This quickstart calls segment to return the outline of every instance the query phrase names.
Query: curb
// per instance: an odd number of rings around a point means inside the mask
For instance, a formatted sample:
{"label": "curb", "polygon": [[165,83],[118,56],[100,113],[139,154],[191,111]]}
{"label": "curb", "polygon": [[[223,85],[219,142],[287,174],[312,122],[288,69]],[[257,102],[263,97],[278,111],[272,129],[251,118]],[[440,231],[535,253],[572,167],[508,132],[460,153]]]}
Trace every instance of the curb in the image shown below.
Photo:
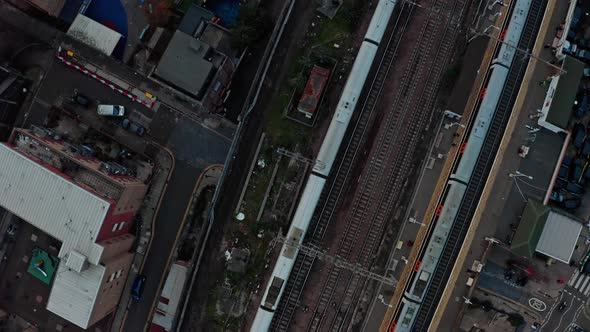
{"label": "curb", "polygon": [[[160,197],[152,218],[150,233],[150,237],[148,243],[141,260],[141,264],[138,270],[138,274],[143,270],[146,260],[145,259],[151,248],[151,246],[155,233],[155,223],[158,216],[161,205],[164,197],[167,191],[168,184],[173,173],[175,169],[175,159],[173,154],[168,148],[161,145],[155,142],[151,142],[157,146],[169,156],[171,161],[171,166],[169,171],[164,185],[161,192]],[[126,306],[124,314],[118,331],[121,332],[123,331],[129,310],[128,309],[128,305],[124,305]],[[122,304],[120,301],[118,305]]]}
{"label": "curb", "polygon": [[[178,229],[174,245],[171,251],[170,251],[166,265],[163,269],[163,271],[168,271],[170,264],[175,253],[179,238],[183,232],[188,214],[192,206],[192,199],[194,195],[198,189],[203,179],[203,175],[211,169],[215,167],[224,167],[220,164],[213,164],[206,167],[200,174],[196,182],[191,195],[191,199],[185,211],[182,222]],[[156,296],[153,301],[146,322],[142,331],[146,331],[148,327],[151,322],[151,318],[153,315],[156,308],[156,303],[159,298],[160,297]],[[166,276],[162,273],[157,289],[160,294],[163,284],[164,280]],[[209,228],[203,243],[203,249],[207,241],[209,232]],[[149,248],[151,244],[151,239],[149,244],[146,253],[149,253]],[[198,261],[195,266],[199,265],[201,253]],[[152,229],[152,239],[155,232]],[[210,228],[210,223],[208,227]],[[144,257],[148,255],[146,254]],[[142,267],[143,269],[143,262]]]}

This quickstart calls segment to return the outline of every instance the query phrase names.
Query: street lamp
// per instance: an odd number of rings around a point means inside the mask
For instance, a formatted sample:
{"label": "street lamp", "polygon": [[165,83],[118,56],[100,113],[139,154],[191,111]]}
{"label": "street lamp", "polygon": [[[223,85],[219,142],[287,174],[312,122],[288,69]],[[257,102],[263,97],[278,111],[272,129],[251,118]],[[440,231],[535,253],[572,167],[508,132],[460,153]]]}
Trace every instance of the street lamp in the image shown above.
{"label": "street lamp", "polygon": [[383,295],[381,293],[380,295],[379,293],[378,298],[381,302],[383,304],[390,308],[394,307],[390,304],[385,302],[384,299]]}
{"label": "street lamp", "polygon": [[463,128],[467,127],[466,126],[460,123],[456,122],[455,123],[447,124],[444,125],[445,130],[446,129],[449,129],[454,126],[457,125]]}
{"label": "street lamp", "polygon": [[418,224],[422,226],[427,226],[424,223],[419,221],[412,217],[411,216],[408,220],[408,222],[415,224]]}
{"label": "street lamp", "polygon": [[518,171],[513,172],[515,173],[509,173],[509,177],[514,178],[521,177],[525,177],[529,179],[529,180],[533,180],[533,177],[529,175],[527,175]]}

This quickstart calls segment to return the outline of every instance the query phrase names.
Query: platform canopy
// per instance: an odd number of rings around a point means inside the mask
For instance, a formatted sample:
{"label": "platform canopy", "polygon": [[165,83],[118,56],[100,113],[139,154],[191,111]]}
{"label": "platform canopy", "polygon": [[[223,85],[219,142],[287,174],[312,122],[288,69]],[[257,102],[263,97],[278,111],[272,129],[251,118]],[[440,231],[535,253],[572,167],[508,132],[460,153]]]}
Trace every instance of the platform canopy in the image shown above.
{"label": "platform canopy", "polygon": [[536,247],[536,252],[543,254],[565,263],[569,264],[577,242],[582,230],[583,226],[581,223],[567,216],[552,211],[549,214],[545,223],[542,234]]}
{"label": "platform canopy", "polygon": [[564,73],[560,75],[556,75],[551,78],[544,102],[540,110],[541,114],[538,121],[538,125],[557,133],[566,131],[578,89],[585,65],[580,61],[567,55],[562,66]]}
{"label": "platform canopy", "polygon": [[536,252],[563,262],[569,264],[570,260],[583,227],[582,223],[572,218],[562,211],[556,210],[544,205],[540,202],[533,200],[529,200],[523,213],[511,245],[511,250],[516,254],[531,258]]}

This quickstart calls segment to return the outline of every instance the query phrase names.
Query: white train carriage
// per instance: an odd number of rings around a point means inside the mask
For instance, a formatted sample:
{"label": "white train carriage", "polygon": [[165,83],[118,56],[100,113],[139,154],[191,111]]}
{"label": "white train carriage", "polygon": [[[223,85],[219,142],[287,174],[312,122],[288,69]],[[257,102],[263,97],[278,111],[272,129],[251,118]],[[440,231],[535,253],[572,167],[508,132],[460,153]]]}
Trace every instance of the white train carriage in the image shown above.
{"label": "white train carriage", "polygon": [[287,235],[287,243],[282,247],[280,255],[276,263],[261,303],[250,331],[255,332],[263,332],[268,330],[292,269],[298,253],[297,248],[290,244],[300,244],[303,240],[325,184],[326,178],[330,172],[359,98],[377,52],[378,46],[383,37],[397,0],[380,0],[374,13],[369,27],[354,63],[337,106],[336,111],[316,159],[318,160],[308,180]]}
{"label": "white train carriage", "polygon": [[363,42],[358,53],[336,109],[335,115],[332,120],[316,159],[319,161],[314,167],[313,171],[324,176],[328,176],[339,149],[353,113],[357,105],[359,98],[377,52],[378,46],[382,39],[396,3],[396,0],[381,0],[378,4],[369,26]]}
{"label": "white train carriage", "polygon": [[336,109],[335,113],[317,156],[318,163],[315,164],[313,171],[324,176],[328,176],[332,167],[350,121],[353,112],[357,104],[359,96],[377,51],[377,46],[370,43],[364,42],[360,49]]}
{"label": "white train carriage", "polygon": [[401,332],[411,331],[413,325],[421,303],[431,282],[431,278],[435,270],[462,201],[468,184],[472,175],[499,102],[504,85],[508,76],[509,70],[517,52],[517,46],[523,30],[532,0],[518,0],[514,10],[507,30],[504,36],[504,42],[498,54],[491,67],[492,73],[488,82],[485,95],[482,101],[467,141],[467,145],[462,155],[455,173],[451,175],[447,187],[447,191],[442,210],[432,234],[430,241],[423,257],[422,262],[409,290],[405,294],[406,299],[402,308],[396,331]]}
{"label": "white train carriage", "polygon": [[389,21],[398,0],[388,0],[386,1],[379,1],[372,18],[369,26],[365,35],[365,41],[373,42],[378,45],[381,42],[387,27]]}

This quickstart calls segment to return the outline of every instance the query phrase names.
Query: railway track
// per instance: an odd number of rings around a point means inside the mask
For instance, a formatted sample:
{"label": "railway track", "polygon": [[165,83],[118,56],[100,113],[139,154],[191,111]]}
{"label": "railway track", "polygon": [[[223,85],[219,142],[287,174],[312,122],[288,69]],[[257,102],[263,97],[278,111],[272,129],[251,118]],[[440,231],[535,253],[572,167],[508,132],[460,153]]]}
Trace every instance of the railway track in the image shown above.
{"label": "railway track", "polygon": [[[432,15],[423,26],[417,47],[413,50],[412,59],[406,69],[402,81],[409,83],[399,89],[392,109],[387,120],[385,135],[380,136],[378,152],[369,165],[370,170],[364,182],[360,197],[356,202],[346,232],[339,246],[338,255],[344,257],[352,255],[353,245],[360,236],[362,225],[370,220],[370,227],[355,258],[350,259],[364,266],[370,266],[377,245],[380,241],[387,217],[396,205],[410,169],[414,153],[421,137],[422,132],[431,116],[443,69],[449,60],[456,40],[459,25],[466,2],[456,1],[441,4],[442,12],[449,13],[446,20],[440,20],[440,15]],[[323,287],[324,291],[316,308],[316,312],[308,330],[315,331],[329,329],[322,327],[322,322],[328,320],[331,330],[336,331],[344,329],[352,319],[355,305],[366,282],[365,278],[333,267]],[[435,56],[431,58],[430,53],[437,44],[434,40],[443,22],[447,22],[444,33]],[[379,179],[388,179],[380,196],[373,196],[373,188],[377,187]],[[327,309],[330,302],[339,295],[343,298],[338,301],[339,306],[333,311]],[[393,155],[397,155],[390,167],[382,165]],[[405,132],[398,122],[401,115],[406,122],[404,128],[410,128]],[[426,81],[422,81],[424,68],[429,68]],[[421,82],[427,82],[421,86],[419,95],[414,92]],[[376,207],[371,210],[370,201],[378,201]],[[338,285],[340,278],[343,282]]]}
{"label": "railway track", "polygon": [[[326,187],[322,193],[318,205],[322,209],[316,209],[310,225],[313,232],[305,237],[306,244],[321,245],[327,227],[341,201],[343,190],[347,187],[350,177],[359,149],[365,142],[368,134],[367,129],[378,99],[383,88],[385,79],[391,67],[407,25],[410,20],[414,8],[404,2],[397,16],[394,31],[388,40],[386,49],[382,56],[376,73],[374,77],[355,125],[349,134],[350,139],[347,145],[342,147],[338,157],[334,164],[339,166],[332,171]],[[299,299],[314,262],[316,258],[299,253],[280,302],[271,326],[271,331],[287,331],[294,313],[299,305]]]}
{"label": "railway track", "polygon": [[[483,147],[481,151],[473,174],[469,182],[467,189],[443,252],[437,266],[432,282],[428,288],[422,305],[419,310],[413,329],[418,331],[427,329],[436,309],[445,287],[444,287],[453,267],[452,263],[456,258],[463,243],[471,219],[478,203],[502,137],[519,89],[519,83],[524,74],[528,62],[519,54],[511,66],[508,78],[503,89],[498,106]],[[529,49],[533,47],[537,32],[541,23],[547,0],[533,0],[525,28],[518,44],[519,49]]]}

